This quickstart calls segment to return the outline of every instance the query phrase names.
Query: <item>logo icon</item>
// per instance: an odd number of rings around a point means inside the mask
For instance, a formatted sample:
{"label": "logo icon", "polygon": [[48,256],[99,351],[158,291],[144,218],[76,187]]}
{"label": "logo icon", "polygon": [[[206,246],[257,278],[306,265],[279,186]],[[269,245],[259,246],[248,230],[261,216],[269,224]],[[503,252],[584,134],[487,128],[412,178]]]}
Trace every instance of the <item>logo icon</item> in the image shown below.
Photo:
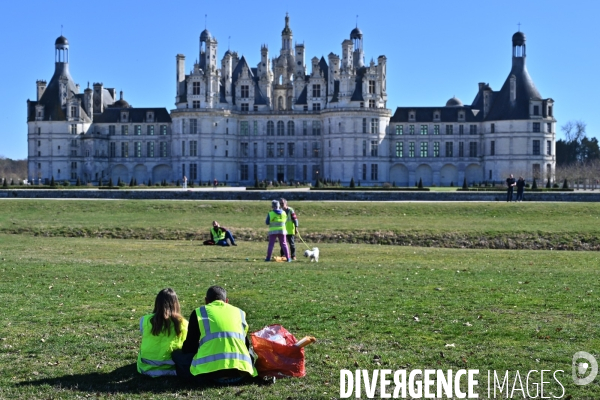
{"label": "logo icon", "polygon": [[[598,365],[597,361],[594,356],[584,351],[580,351],[573,355],[572,364],[572,374],[573,380],[575,385],[583,386],[588,384],[592,382],[596,377],[598,373]],[[591,366],[591,371],[587,377],[584,377],[586,373]],[[586,362],[578,362],[578,361],[585,358]]]}

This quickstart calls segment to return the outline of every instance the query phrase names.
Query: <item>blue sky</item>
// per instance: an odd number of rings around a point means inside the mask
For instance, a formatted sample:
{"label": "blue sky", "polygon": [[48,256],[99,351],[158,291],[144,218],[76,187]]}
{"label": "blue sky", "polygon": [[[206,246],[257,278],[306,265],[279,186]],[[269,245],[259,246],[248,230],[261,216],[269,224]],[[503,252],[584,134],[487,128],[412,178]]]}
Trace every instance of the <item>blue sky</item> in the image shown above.
{"label": "blue sky", "polygon": [[179,53],[186,55],[186,71],[190,70],[197,57],[199,36],[205,25],[217,39],[219,60],[228,47],[244,56],[253,67],[259,62],[261,44],[268,44],[271,57],[279,52],[285,13],[289,12],[295,42],[303,42],[306,47],[306,61],[309,66],[311,58],[341,53],[341,45],[357,22],[363,32],[366,61],[384,54],[388,61],[388,108],[393,110],[398,106],[441,106],[454,95],[469,105],[475,96],[478,82],[488,82],[494,90],[499,90],[511,68],[511,37],[520,24],[527,38],[527,63],[529,72],[542,96],[555,99],[555,115],[559,126],[570,120],[582,120],[587,123],[588,136],[600,136],[600,115],[596,102],[600,89],[600,45],[599,1],[580,1],[549,0],[541,1],[389,1],[260,1],[136,1],[130,0],[97,2],[34,0],[5,3],[0,18],[3,41],[0,71],[3,77],[0,101],[0,156],[18,159],[27,158],[26,99],[35,99],[35,80],[50,80],[54,69],[54,40],[63,32],[70,42],[70,69],[73,79],[84,89],[88,82],[103,82],[105,86],[123,90],[125,99],[135,107],[159,107],[174,108],[175,88],[175,56]]}

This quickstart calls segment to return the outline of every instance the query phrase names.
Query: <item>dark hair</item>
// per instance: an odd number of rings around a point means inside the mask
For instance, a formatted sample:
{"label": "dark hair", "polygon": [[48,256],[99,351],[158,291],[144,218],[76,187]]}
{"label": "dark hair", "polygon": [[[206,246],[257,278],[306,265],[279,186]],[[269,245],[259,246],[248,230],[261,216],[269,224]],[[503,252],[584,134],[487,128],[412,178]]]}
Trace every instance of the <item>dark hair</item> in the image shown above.
{"label": "dark hair", "polygon": [[157,336],[164,332],[169,334],[171,329],[171,325],[172,323],[178,337],[181,333],[181,327],[183,319],[180,313],[180,305],[176,294],[174,290],[170,288],[167,288],[160,291],[155,299],[154,314],[150,321],[152,326],[151,335]]}
{"label": "dark hair", "polygon": [[226,301],[227,299],[227,294],[226,290],[219,286],[212,286],[207,290],[206,297],[206,302],[207,304],[212,302],[216,300]]}

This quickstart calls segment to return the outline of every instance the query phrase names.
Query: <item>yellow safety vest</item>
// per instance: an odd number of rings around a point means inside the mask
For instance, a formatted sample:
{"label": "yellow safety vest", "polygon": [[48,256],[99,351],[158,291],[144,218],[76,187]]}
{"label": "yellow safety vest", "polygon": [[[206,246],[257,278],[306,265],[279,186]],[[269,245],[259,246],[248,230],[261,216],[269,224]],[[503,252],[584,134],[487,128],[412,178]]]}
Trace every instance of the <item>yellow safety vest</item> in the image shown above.
{"label": "yellow safety vest", "polygon": [[228,369],[235,369],[248,373],[253,376],[257,375],[245,341],[248,328],[245,318],[245,312],[238,308],[219,300],[196,309],[201,337],[198,350],[191,363],[190,371],[193,376]]}
{"label": "yellow safety vest", "polygon": [[213,241],[217,242],[221,240],[225,239],[225,235],[226,235],[224,230],[220,229],[217,232],[214,228],[211,228],[211,236],[212,234]]}
{"label": "yellow safety vest", "polygon": [[269,222],[270,220],[269,229],[269,235],[276,234],[282,234],[287,235],[286,227],[287,215],[283,210],[280,215],[273,211],[269,211]]}
{"label": "yellow safety vest", "polygon": [[294,212],[294,210],[290,207],[288,207],[288,209],[284,211],[286,215],[287,220],[285,225],[286,227],[286,234],[289,235],[294,235],[295,233],[295,225],[293,220],[291,216]]}
{"label": "yellow safety vest", "polygon": [[141,346],[137,361],[137,369],[140,374],[147,375],[153,377],[172,375],[176,375],[175,365],[171,357],[173,350],[181,349],[187,335],[188,327],[188,321],[184,319],[181,324],[181,332],[178,337],[173,326],[168,333],[162,331],[158,336],[152,335],[152,325],[150,321],[154,314],[149,314],[142,317],[140,321],[140,328],[142,335],[142,339]]}

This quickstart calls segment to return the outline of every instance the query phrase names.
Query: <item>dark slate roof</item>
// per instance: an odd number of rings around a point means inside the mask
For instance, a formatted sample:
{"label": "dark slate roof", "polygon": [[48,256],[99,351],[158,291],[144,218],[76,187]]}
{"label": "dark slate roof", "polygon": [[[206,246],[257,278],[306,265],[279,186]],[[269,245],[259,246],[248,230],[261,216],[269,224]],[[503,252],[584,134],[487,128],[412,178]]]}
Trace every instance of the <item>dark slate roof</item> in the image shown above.
{"label": "dark slate roof", "polygon": [[[460,123],[479,122],[483,121],[483,114],[480,110],[475,116],[472,108],[468,106],[462,107],[398,107],[390,121],[390,123],[405,123],[409,122],[413,123],[430,122],[434,122],[434,115],[435,113],[439,113],[440,117],[436,122],[447,123]],[[464,112],[465,118],[459,122],[458,117],[460,111]],[[415,115],[415,119],[409,121],[409,112],[414,111]]]}
{"label": "dark slate roof", "polygon": [[55,45],[68,45],[68,42],[67,38],[61,35],[61,36],[58,37],[55,42]]}
{"label": "dark slate roof", "polygon": [[307,89],[308,85],[305,85],[304,89],[303,90],[299,96],[296,102],[296,104],[303,105],[307,105]]}
{"label": "dark slate roof", "polygon": [[322,56],[319,62],[319,66],[326,83],[325,88],[325,94],[326,98],[328,97],[329,89],[328,85],[329,79],[328,81],[329,68],[327,63],[324,57]]}
{"label": "dark slate roof", "polygon": [[[59,90],[59,81],[61,77],[67,79],[67,90],[70,92],[69,97],[75,95],[77,91],[76,86],[71,77],[69,71],[68,63],[55,63],[55,71],[42,96],[35,104],[39,104],[44,105],[44,120],[61,121],[65,121],[66,117],[65,113],[60,103]],[[29,111],[28,121],[35,121],[35,108],[33,105]]]}
{"label": "dark slate roof", "polygon": [[207,41],[211,39],[212,37],[212,36],[208,30],[206,29],[201,32],[200,39],[202,41]]}
{"label": "dark slate roof", "polygon": [[266,99],[261,90],[259,85],[258,78],[254,80],[254,86],[255,92],[254,90],[255,95],[254,104],[257,105],[265,105],[267,104]]}
{"label": "dark slate roof", "polygon": [[350,39],[362,39],[363,35],[361,30],[357,27],[356,27],[351,31],[350,35]]}
{"label": "dark slate roof", "polygon": [[128,123],[146,123],[146,113],[151,110],[154,114],[154,122],[161,123],[171,123],[172,121],[170,116],[166,108],[128,108],[124,109],[118,108],[107,108],[102,114],[95,116],[93,123],[121,123],[121,112],[126,110],[129,114],[129,118]]}
{"label": "dark slate roof", "polygon": [[351,98],[351,101],[364,101],[364,99],[362,89],[362,84],[363,78],[366,72],[366,67],[362,67],[357,70],[357,75],[355,80],[356,84],[355,90]]}
{"label": "dark slate roof", "polygon": [[[535,99],[540,100],[542,99],[527,70],[524,57],[513,57],[513,65],[510,73],[499,92],[495,92],[493,102],[486,120],[511,120],[530,119],[529,103],[530,99]],[[513,74],[516,79],[516,101],[512,105],[510,101],[510,79]]]}

